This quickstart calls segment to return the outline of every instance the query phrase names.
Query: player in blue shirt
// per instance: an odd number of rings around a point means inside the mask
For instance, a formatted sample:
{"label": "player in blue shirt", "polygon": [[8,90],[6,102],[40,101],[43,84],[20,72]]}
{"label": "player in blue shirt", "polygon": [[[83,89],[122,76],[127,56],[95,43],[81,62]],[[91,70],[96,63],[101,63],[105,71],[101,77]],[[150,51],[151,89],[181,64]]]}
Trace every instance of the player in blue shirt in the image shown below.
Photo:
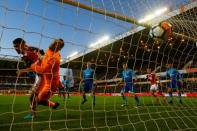
{"label": "player in blue shirt", "polygon": [[135,93],[135,88],[133,86],[133,77],[132,79],[133,75],[136,79],[137,77],[137,75],[130,69],[129,69],[127,64],[125,63],[123,63],[123,69],[124,69],[122,73],[122,80],[119,84],[122,82],[124,82],[124,86],[121,91],[121,95],[124,101],[124,104],[121,106],[127,106],[128,104],[126,98],[124,94],[126,92],[128,92],[130,96],[134,96],[135,101],[136,99],[137,106],[140,106],[139,100]]}
{"label": "player in blue shirt", "polygon": [[87,69],[84,70],[83,74],[83,78],[82,83],[84,80],[83,91],[82,89],[83,99],[84,99],[82,103],[83,104],[87,101],[86,96],[85,94],[90,91],[92,92],[93,96],[93,104],[95,107],[95,92],[93,88],[94,80],[95,82],[96,78],[95,70],[91,68],[92,65],[89,61],[87,64]]}
{"label": "player in blue shirt", "polygon": [[59,93],[58,94],[59,96],[63,95],[65,101],[65,91],[66,93],[65,88],[67,87],[63,84],[63,80],[62,82],[60,81],[59,80],[59,85],[58,89]]}
{"label": "player in blue shirt", "polygon": [[172,64],[167,64],[167,69],[168,69],[166,73],[166,75],[160,77],[162,78],[166,77],[170,77],[171,81],[169,84],[168,92],[170,97],[170,102],[168,102],[172,104],[173,102],[173,97],[172,93],[173,91],[177,91],[178,93],[179,99],[179,103],[182,103],[181,98],[180,83],[182,84],[183,83],[181,75],[175,68],[173,68]]}
{"label": "player in blue shirt", "polygon": [[[67,100],[70,100],[70,95],[69,90],[71,87],[71,79],[70,81],[69,77],[65,76],[63,78],[65,79],[62,81],[62,85],[63,84],[65,88],[64,92],[68,93],[67,94]],[[65,94],[64,96],[64,101],[65,99]]]}

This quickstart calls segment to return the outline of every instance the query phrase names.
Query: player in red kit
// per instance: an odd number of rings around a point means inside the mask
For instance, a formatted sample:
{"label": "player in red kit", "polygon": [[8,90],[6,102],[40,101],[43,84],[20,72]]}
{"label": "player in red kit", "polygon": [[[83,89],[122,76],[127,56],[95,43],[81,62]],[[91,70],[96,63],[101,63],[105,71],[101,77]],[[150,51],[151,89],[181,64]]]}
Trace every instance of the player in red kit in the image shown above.
{"label": "player in red kit", "polygon": [[[156,99],[157,103],[159,101],[158,96],[162,95],[161,96],[163,97],[163,101],[166,102],[166,99],[164,95],[160,92],[157,84],[157,80],[159,80],[159,76],[158,78],[155,73],[151,72],[151,70],[149,67],[147,70],[147,73],[150,74],[145,77],[150,80],[151,85],[150,92]],[[155,90],[157,93],[158,94],[155,94]]]}
{"label": "player in red kit", "polygon": [[[17,53],[23,55],[22,58],[23,62],[24,61],[27,68],[25,69],[18,69],[17,73],[21,75],[22,74],[30,71],[31,70],[30,66],[36,62],[39,64],[41,64],[41,56],[44,55],[44,51],[36,47],[32,47],[27,44],[22,38],[16,38],[13,42],[14,49],[15,49]],[[36,79],[30,95],[30,104],[31,114],[30,114],[23,118],[25,118],[26,119],[34,117],[36,113],[36,98],[40,90],[42,89],[43,85],[43,75],[41,74],[36,74]],[[35,75],[34,73],[27,73],[30,77],[34,77]]]}

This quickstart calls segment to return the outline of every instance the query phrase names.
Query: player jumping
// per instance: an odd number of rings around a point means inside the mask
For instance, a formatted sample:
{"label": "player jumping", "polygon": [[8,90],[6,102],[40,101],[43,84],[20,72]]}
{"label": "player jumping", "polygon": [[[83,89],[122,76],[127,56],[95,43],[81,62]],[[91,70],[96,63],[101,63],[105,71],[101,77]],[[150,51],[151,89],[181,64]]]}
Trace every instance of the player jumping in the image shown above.
{"label": "player jumping", "polygon": [[86,96],[85,94],[90,91],[92,92],[93,96],[93,104],[95,107],[95,91],[93,87],[94,81],[95,79],[96,81],[96,77],[95,70],[91,68],[91,65],[93,65],[89,62],[87,62],[87,69],[84,70],[83,75],[83,80],[80,82],[83,82],[84,80],[83,91],[82,89],[83,99],[84,99],[82,103],[80,104],[83,104],[87,101]]}
{"label": "player jumping", "polygon": [[[24,69],[20,69],[16,72],[21,75],[22,74],[31,70],[30,66],[37,61],[38,61],[38,65],[41,61],[41,55],[44,55],[44,51],[39,49],[39,48],[29,46],[22,38],[17,38],[13,41],[13,45],[17,53],[23,55],[22,59],[25,63],[28,68]],[[43,86],[42,74],[36,74],[36,77],[35,82],[33,86],[32,91],[30,95],[30,105],[31,113],[28,115],[24,117],[24,119],[28,119],[34,117],[36,114],[36,98],[39,92]]]}
{"label": "player jumping", "polygon": [[[156,102],[158,102],[159,101],[158,96],[160,96],[160,94],[163,98],[163,102],[166,102],[166,99],[164,95],[159,91],[158,84],[157,86],[156,80],[160,81],[159,77],[157,76],[156,75],[153,70],[153,72],[152,73],[150,68],[149,67],[147,70],[148,75],[145,77],[150,80],[151,84],[150,93],[156,98]],[[156,90],[157,94],[154,93]]]}
{"label": "player jumping", "polygon": [[168,91],[170,98],[170,102],[168,103],[173,104],[173,97],[172,93],[173,91],[177,91],[178,93],[179,99],[179,103],[183,104],[182,103],[181,98],[180,83],[182,84],[183,83],[181,74],[174,68],[173,68],[172,64],[167,64],[167,69],[168,69],[165,76],[161,76],[161,78],[168,77],[172,78],[171,79],[171,83],[170,81]]}
{"label": "player jumping", "polygon": [[59,73],[61,56],[59,52],[64,46],[64,41],[61,39],[56,39],[56,40],[52,42],[52,43],[46,51],[45,55],[44,55],[40,65],[39,65],[36,63],[31,65],[31,69],[37,73],[43,73],[44,80],[43,78],[44,83],[43,87],[39,93],[38,96],[38,104],[44,105],[45,106],[49,106],[55,109],[59,106],[59,103],[54,103],[49,100],[52,95],[57,91],[59,84],[60,79],[60,75]]}
{"label": "player jumping", "polygon": [[133,77],[137,78],[137,75],[130,69],[129,69],[127,64],[125,63],[123,63],[123,69],[124,69],[122,73],[122,80],[119,84],[123,82],[124,82],[125,85],[124,86],[121,91],[121,95],[124,101],[124,104],[121,106],[127,106],[128,104],[126,98],[124,94],[126,92],[128,92],[130,96],[134,96],[134,98],[137,104],[137,106],[140,106],[139,100],[135,93],[135,89],[134,89],[132,76],[135,76]]}

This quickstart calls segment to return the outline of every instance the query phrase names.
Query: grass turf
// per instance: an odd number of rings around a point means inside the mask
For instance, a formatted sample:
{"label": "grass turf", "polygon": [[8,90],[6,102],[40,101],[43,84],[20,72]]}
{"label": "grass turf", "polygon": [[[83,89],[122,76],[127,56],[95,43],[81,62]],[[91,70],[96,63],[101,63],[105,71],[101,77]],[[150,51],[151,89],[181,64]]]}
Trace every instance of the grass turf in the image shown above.
{"label": "grass turf", "polygon": [[28,120],[24,120],[24,116],[29,113],[29,96],[16,96],[12,95],[8,96],[0,96],[0,131],[8,130],[12,129],[17,131],[22,130],[56,130],[60,129],[65,130],[87,130],[92,131],[100,130],[98,131],[109,130],[113,131],[126,130],[130,131],[133,130],[148,130],[153,131],[160,130],[164,131],[169,130],[197,130],[197,98],[182,97],[183,103],[182,105],[178,104],[178,98],[174,97],[174,104],[170,105],[162,102],[162,98],[160,98],[160,102],[156,103],[154,97],[138,97],[141,103],[141,107],[137,108],[134,99],[127,97],[128,102],[130,106],[124,107],[120,107],[124,100],[119,96],[96,96],[96,107],[92,107],[92,98],[89,96],[87,96],[88,101],[83,105],[80,104],[82,100],[81,96],[71,96],[72,101],[63,101],[63,97],[53,96],[51,100],[55,102],[58,101],[61,105],[56,110],[52,110],[51,108],[43,106],[38,106],[37,111],[37,115],[34,119]]}

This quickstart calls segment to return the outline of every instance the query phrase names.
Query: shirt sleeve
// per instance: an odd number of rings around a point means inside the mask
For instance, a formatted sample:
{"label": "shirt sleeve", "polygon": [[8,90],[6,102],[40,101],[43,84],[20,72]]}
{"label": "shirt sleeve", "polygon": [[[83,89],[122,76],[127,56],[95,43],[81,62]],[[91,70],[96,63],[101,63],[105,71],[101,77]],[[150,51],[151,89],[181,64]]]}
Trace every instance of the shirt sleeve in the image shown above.
{"label": "shirt sleeve", "polygon": [[96,73],[94,69],[93,72],[93,78],[96,79]]}
{"label": "shirt sleeve", "polygon": [[182,77],[180,73],[178,71],[179,78],[182,82]]}
{"label": "shirt sleeve", "polygon": [[50,67],[50,65],[46,64],[48,65],[42,66],[36,64],[32,64],[30,68],[37,73],[43,73],[47,70],[45,69],[49,69]]}
{"label": "shirt sleeve", "polygon": [[169,76],[170,76],[170,72],[169,69],[166,73],[166,77]]}
{"label": "shirt sleeve", "polygon": [[136,78],[137,78],[137,75],[132,71],[131,70],[132,75]]}
{"label": "shirt sleeve", "polygon": [[36,65],[38,64],[33,64],[31,65],[31,69],[35,71],[37,73],[42,73],[46,72],[50,69],[52,69],[53,65],[56,64],[57,61],[53,58],[50,58],[47,62],[46,64]]}
{"label": "shirt sleeve", "polygon": [[122,79],[124,82],[124,70],[122,73]]}
{"label": "shirt sleeve", "polygon": [[63,80],[62,79],[62,84],[65,85],[65,81]]}
{"label": "shirt sleeve", "polygon": [[169,75],[169,71],[167,71],[165,75],[161,76],[160,77],[160,78],[164,78],[168,76]]}

